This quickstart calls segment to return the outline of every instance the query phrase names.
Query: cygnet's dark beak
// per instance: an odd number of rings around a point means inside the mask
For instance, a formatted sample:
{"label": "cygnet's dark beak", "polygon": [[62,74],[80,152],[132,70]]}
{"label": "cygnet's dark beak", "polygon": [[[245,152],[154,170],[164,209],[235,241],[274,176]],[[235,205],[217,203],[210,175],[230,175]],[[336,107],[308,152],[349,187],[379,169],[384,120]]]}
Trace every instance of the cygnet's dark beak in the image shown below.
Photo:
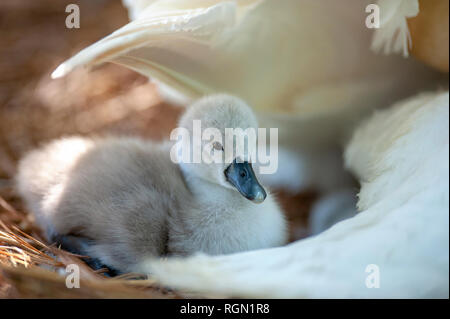
{"label": "cygnet's dark beak", "polygon": [[247,162],[237,163],[235,159],[227,168],[224,173],[228,182],[232,184],[244,197],[256,203],[262,203],[265,199],[267,195],[263,187],[259,183],[253,171],[251,163]]}

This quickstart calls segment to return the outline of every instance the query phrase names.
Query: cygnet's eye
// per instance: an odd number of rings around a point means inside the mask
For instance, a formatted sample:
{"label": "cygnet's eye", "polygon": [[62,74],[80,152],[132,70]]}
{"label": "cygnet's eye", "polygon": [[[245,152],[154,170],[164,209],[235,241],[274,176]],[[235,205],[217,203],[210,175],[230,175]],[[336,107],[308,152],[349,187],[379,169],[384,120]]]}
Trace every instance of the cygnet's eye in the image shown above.
{"label": "cygnet's eye", "polygon": [[222,151],[224,150],[222,144],[216,141],[216,142],[213,143],[213,148],[216,150]]}

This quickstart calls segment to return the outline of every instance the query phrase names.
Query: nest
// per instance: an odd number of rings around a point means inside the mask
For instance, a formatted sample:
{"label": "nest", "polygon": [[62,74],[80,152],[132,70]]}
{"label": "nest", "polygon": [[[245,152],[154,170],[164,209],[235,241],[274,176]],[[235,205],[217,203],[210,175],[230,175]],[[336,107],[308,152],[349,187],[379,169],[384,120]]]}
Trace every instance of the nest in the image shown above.
{"label": "nest", "polygon": [[[145,78],[133,72],[114,65],[106,65],[93,71],[79,70],[62,79],[51,80],[49,75],[54,68],[65,59],[126,23],[128,19],[126,12],[120,1],[78,1],[81,12],[81,29],[65,29],[65,8],[71,1],[2,0],[0,4],[0,67],[0,170],[0,298],[176,298],[194,296],[166,289],[157,284],[151,277],[143,278],[132,273],[112,278],[105,275],[105,270],[93,270],[84,263],[84,257],[69,253],[44,240],[41,232],[14,189],[14,178],[18,160],[28,151],[52,139],[73,134],[90,135],[109,134],[138,136],[159,140],[168,137],[182,110],[161,100],[154,86]],[[291,221],[291,239],[296,239],[305,235],[305,227],[310,207],[316,196],[311,192],[293,196],[280,192],[278,196]],[[79,288],[68,289],[65,283],[66,266],[70,264],[78,264],[80,271],[81,283]]]}

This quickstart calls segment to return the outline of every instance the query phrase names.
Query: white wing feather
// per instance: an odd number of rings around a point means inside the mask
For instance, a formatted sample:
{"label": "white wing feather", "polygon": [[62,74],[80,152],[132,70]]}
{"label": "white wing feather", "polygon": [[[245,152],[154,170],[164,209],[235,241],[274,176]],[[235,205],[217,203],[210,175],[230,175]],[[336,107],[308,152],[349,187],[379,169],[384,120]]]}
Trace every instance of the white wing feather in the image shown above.
{"label": "white wing feather", "polygon": [[[335,108],[349,108],[370,109],[386,102],[401,97],[428,82],[427,71],[410,61],[376,55],[370,49],[371,31],[364,26],[365,5],[371,1],[349,0],[336,1],[332,0],[282,0],[278,1],[262,0],[233,1],[217,0],[173,0],[167,1],[155,0],[148,3],[132,22],[82,51],[56,69],[52,77],[61,77],[79,66],[91,66],[105,62],[118,63],[150,77],[155,78],[192,99],[213,92],[226,92],[242,97],[258,110],[286,114],[290,120],[294,114],[308,117],[327,114]],[[138,5],[132,10],[140,10]]]}
{"label": "white wing feather", "polygon": [[135,20],[144,10],[147,7],[151,4],[157,0],[122,0],[124,6],[128,9],[129,15],[130,20]]}
{"label": "white wing feather", "polygon": [[404,57],[408,57],[408,51],[411,44],[411,40],[408,26],[407,19],[416,16],[419,12],[419,0],[379,0],[378,5],[380,9],[380,28],[375,31],[372,43],[372,49],[378,52],[382,51],[386,54],[397,53],[402,53]]}

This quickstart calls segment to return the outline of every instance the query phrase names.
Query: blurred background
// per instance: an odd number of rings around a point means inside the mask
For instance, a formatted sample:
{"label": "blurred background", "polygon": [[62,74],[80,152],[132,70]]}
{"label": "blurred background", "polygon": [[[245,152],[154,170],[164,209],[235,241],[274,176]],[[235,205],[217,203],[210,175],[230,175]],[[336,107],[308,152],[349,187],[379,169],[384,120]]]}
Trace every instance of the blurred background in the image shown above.
{"label": "blurred background", "polygon": [[119,0],[84,0],[76,2],[84,9],[80,16],[82,28],[76,29],[65,28],[65,7],[72,1],[32,0],[5,0],[0,3],[0,133],[0,178],[8,178],[12,176],[18,157],[25,151],[44,141],[63,135],[79,133],[85,134],[100,133],[135,134],[155,138],[165,137],[175,123],[180,110],[169,105],[165,105],[157,95],[153,86],[143,77],[122,67],[109,64],[91,72],[80,70],[63,79],[53,80],[49,76],[56,66],[77,52],[128,22],[127,12]]}

